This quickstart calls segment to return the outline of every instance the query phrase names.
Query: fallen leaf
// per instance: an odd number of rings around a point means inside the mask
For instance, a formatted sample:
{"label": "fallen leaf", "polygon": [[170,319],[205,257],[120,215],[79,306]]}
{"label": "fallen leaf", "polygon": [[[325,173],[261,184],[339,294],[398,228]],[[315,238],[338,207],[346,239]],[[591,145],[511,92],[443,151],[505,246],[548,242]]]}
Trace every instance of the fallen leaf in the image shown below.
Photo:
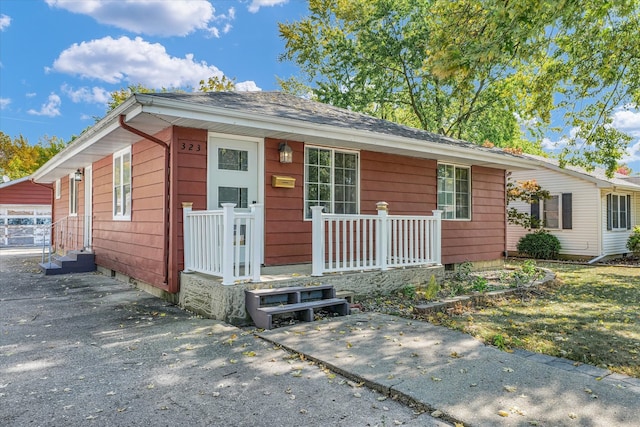
{"label": "fallen leaf", "polygon": [[442,379],[437,377],[432,376],[431,379],[431,380],[436,382],[441,381],[442,381]]}
{"label": "fallen leaf", "polygon": [[498,415],[502,417],[507,417],[509,416],[509,412],[502,410],[501,410],[497,412]]}
{"label": "fallen leaf", "polygon": [[505,384],[504,389],[508,392],[514,392],[518,389],[517,388],[516,386],[506,385]]}
{"label": "fallen leaf", "polygon": [[503,370],[504,372],[508,372],[510,373],[515,371],[512,368],[508,367],[504,367]]}

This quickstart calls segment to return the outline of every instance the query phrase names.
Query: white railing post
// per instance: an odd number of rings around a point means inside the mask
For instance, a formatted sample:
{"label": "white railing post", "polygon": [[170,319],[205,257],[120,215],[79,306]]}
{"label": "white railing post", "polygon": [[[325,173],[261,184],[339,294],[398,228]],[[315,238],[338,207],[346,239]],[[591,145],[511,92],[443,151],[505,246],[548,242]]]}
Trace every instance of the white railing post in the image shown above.
{"label": "white railing post", "polygon": [[182,202],[183,214],[183,246],[184,244],[183,253],[183,259],[184,268],[182,272],[189,273],[192,266],[193,261],[192,256],[191,230],[189,226],[189,214],[191,213],[193,204],[192,202]]}
{"label": "white railing post", "polygon": [[254,204],[250,206],[253,219],[253,223],[251,239],[251,273],[253,282],[259,282],[260,280],[263,246],[264,227],[263,218],[263,204]]}
{"label": "white railing post", "polygon": [[237,205],[233,203],[222,203],[223,211],[223,225],[222,248],[222,285],[232,285],[234,282],[234,259],[234,207]]}
{"label": "white railing post", "polygon": [[325,254],[325,250],[324,221],[322,217],[323,206],[311,206],[312,216],[312,276],[322,276],[325,262],[324,258]]}
{"label": "white railing post", "polygon": [[388,269],[388,245],[389,239],[388,208],[388,202],[379,202],[376,204],[379,220],[378,219],[379,226],[376,231],[377,233],[376,240],[377,244],[376,257],[377,258],[376,263],[379,268],[384,271]]}
{"label": "white railing post", "polygon": [[433,261],[440,265],[441,263],[441,234],[442,214],[442,210],[434,210],[432,211],[435,221],[435,223],[431,238],[433,245]]}

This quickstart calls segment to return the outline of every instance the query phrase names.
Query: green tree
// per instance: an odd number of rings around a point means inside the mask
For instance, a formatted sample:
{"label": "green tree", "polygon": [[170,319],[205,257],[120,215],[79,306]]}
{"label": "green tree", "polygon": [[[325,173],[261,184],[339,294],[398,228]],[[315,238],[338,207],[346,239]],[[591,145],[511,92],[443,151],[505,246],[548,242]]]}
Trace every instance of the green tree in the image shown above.
{"label": "green tree", "polygon": [[43,136],[36,145],[32,145],[21,135],[13,139],[8,135],[0,131],[0,175],[5,175],[12,179],[17,179],[31,174],[67,145],[64,141],[56,137]]}
{"label": "green tree", "polygon": [[279,24],[280,34],[285,41],[285,52],[280,59],[293,61],[302,70],[300,80],[312,89],[315,97],[321,101],[481,144],[488,141],[500,147],[520,147],[528,151],[540,152],[540,145],[523,142],[523,125],[538,140],[550,128],[552,112],[557,109],[565,110],[564,124],[577,130],[560,157],[561,164],[569,162],[589,167],[600,163],[612,174],[630,139],[610,126],[614,109],[622,105],[633,106],[640,104],[640,17],[639,0],[457,0],[309,0],[309,15],[298,22]]}

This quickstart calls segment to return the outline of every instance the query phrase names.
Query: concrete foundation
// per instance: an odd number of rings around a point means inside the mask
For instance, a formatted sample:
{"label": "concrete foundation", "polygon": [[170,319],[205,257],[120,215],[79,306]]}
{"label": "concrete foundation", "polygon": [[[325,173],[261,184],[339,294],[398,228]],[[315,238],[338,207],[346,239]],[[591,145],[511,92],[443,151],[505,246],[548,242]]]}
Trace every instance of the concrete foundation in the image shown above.
{"label": "concrete foundation", "polygon": [[223,321],[236,325],[243,325],[251,322],[245,308],[245,289],[254,289],[299,286],[311,286],[321,284],[332,284],[338,293],[347,293],[355,297],[367,295],[388,294],[407,285],[418,285],[427,283],[433,275],[439,280],[444,276],[444,266],[430,266],[399,269],[326,275],[322,277],[313,277],[293,272],[296,268],[291,266],[288,275],[282,267],[278,274],[265,276],[266,281],[258,283],[239,283],[232,285],[222,285],[220,279],[199,273],[181,273],[181,288],[179,298],[180,307],[205,317]]}

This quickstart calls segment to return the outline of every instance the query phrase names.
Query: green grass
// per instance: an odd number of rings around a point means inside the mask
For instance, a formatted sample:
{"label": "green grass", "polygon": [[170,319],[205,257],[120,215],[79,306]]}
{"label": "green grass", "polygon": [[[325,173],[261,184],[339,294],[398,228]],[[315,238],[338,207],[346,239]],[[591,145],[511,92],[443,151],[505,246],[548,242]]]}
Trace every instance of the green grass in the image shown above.
{"label": "green grass", "polygon": [[512,297],[493,302],[490,306],[459,314],[431,316],[428,320],[469,333],[492,345],[496,345],[505,350],[520,348],[606,368],[612,371],[640,378],[640,268],[549,263],[537,265],[557,272],[558,283],[522,297]]}

